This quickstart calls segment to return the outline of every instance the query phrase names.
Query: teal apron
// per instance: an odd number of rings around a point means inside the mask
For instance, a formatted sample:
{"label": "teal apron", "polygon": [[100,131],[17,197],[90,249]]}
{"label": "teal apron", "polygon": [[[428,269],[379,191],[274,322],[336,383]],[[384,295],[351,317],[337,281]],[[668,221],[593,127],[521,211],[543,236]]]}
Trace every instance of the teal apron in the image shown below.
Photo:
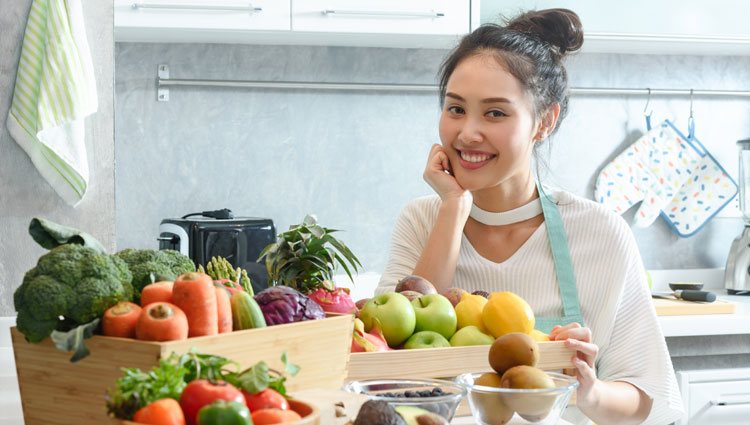
{"label": "teal apron", "polygon": [[555,270],[558,281],[563,311],[563,317],[536,317],[535,328],[545,333],[549,333],[555,325],[564,325],[576,322],[584,326],[582,313],[579,304],[574,272],[566,235],[563,223],[557,207],[553,200],[542,190],[541,185],[537,184],[549,242],[553,258]]}

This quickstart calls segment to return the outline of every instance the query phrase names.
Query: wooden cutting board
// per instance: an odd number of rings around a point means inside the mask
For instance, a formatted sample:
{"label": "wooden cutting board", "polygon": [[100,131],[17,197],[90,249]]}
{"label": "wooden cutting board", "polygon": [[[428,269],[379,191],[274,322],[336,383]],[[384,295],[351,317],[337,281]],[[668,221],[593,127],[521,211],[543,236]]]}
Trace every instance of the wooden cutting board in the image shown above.
{"label": "wooden cutting board", "polygon": [[719,300],[710,303],[665,299],[652,299],[658,317],[659,316],[690,315],[723,314],[733,314],[736,310],[736,305],[731,302]]}

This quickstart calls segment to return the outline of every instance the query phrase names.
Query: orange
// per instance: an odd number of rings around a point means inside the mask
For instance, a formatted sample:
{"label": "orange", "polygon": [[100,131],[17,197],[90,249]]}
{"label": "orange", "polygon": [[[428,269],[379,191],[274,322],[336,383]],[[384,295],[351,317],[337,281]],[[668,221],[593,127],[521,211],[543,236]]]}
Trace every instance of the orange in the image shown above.
{"label": "orange", "polygon": [[517,332],[529,334],[534,330],[535,320],[534,314],[530,306],[524,299],[512,292],[495,292],[490,295],[487,303],[482,310],[482,320],[487,330],[496,338],[509,333]]}

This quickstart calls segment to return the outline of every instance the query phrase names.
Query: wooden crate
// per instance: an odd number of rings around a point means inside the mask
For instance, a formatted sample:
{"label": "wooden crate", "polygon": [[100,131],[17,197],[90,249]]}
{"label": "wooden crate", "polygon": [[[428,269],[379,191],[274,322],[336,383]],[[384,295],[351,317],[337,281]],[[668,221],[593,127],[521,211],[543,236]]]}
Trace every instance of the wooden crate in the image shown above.
{"label": "wooden crate", "polygon": [[11,328],[12,340],[25,421],[25,425],[46,425],[65,424],[98,425],[112,422],[106,415],[105,395],[108,388],[114,387],[116,379],[122,376],[122,367],[135,367],[146,370],[158,364],[159,359],[173,353],[186,353],[195,347],[199,352],[223,356],[238,362],[243,369],[263,360],[273,369],[284,370],[280,358],[283,351],[287,351],[289,360],[301,367],[299,374],[287,381],[287,388],[291,391],[313,388],[339,389],[347,376],[347,366],[353,328],[353,316],[345,315],[323,319],[235,332],[214,336],[192,338],[185,340],[160,343],[96,336],[85,341],[92,355],[74,364],[69,362],[70,354],[57,350],[49,338],[38,344],[28,343],[17,329]]}
{"label": "wooden crate", "polygon": [[[398,350],[382,352],[371,352],[351,353],[349,360],[349,365],[347,381],[367,379],[408,378],[452,378],[467,372],[486,372],[491,370],[488,360],[489,345],[475,346]],[[571,360],[575,350],[566,348],[561,340],[553,342],[539,342],[540,359],[537,367],[546,370],[554,370],[573,367]]]}

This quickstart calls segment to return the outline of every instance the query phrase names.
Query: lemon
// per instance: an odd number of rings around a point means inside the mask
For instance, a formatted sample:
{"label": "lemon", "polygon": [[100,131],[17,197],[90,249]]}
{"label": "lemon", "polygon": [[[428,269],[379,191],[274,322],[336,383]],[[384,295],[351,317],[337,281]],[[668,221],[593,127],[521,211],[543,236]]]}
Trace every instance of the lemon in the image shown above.
{"label": "lemon", "polygon": [[457,318],[457,330],[467,326],[476,326],[483,333],[488,333],[487,329],[484,325],[482,318],[482,312],[488,301],[487,299],[480,295],[473,295],[467,292],[463,293],[460,302],[455,306],[455,310]]}
{"label": "lemon", "polygon": [[512,292],[493,292],[490,296],[482,311],[482,320],[486,329],[496,338],[508,333],[517,332],[529,334],[534,330],[535,320],[534,314],[531,308],[524,299]]}

